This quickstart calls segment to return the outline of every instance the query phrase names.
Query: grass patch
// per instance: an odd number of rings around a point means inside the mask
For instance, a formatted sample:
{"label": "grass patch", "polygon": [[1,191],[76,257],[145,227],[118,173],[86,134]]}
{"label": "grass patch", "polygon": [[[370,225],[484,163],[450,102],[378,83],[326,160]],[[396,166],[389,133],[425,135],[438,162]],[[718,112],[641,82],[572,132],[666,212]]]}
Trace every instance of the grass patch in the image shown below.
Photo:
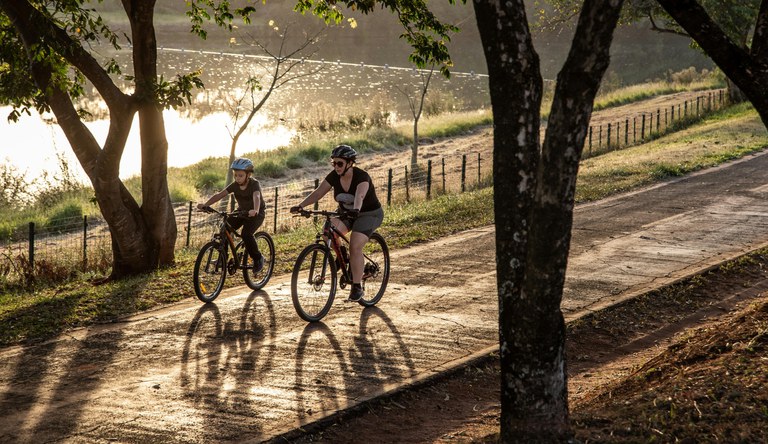
{"label": "grass patch", "polygon": [[715,114],[695,126],[639,146],[612,152],[582,161],[576,191],[576,202],[597,200],[619,192],[627,191],[642,186],[717,165],[763,149],[768,145],[768,133],[755,111],[748,105],[739,105]]}
{"label": "grass patch", "polygon": [[721,80],[714,78],[705,79],[685,84],[681,83],[667,82],[653,82],[629,86],[597,96],[594,106],[594,111],[628,104],[663,95],[672,94],[687,91],[697,91],[725,87]]}

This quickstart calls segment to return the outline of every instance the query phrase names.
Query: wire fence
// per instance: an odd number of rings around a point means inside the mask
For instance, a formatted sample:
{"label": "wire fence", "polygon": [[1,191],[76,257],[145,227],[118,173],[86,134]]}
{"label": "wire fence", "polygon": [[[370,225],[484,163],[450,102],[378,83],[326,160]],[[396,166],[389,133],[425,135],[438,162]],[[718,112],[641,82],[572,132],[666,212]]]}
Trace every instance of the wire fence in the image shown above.
{"label": "wire fence", "polygon": [[591,157],[619,149],[641,144],[670,132],[675,131],[719,110],[728,105],[727,95],[725,89],[720,89],[705,92],[691,99],[687,99],[662,108],[660,107],[650,111],[646,110],[635,114],[619,117],[613,122],[590,127],[584,149],[584,158]]}
{"label": "wire fence", "polygon": [[[54,279],[61,279],[81,271],[105,272],[112,264],[111,236],[106,223],[101,217],[85,216],[52,220],[41,226],[31,222],[26,227],[13,230],[0,246],[0,283],[29,281],[39,274]],[[371,175],[379,200],[386,206],[396,205],[412,201],[429,199],[440,194],[458,193],[492,185],[492,158],[483,158],[479,151],[456,156],[427,159],[418,164],[414,171],[409,165],[389,169],[383,173]],[[715,90],[652,112],[643,112],[617,119],[617,123],[590,126],[584,149],[584,158],[640,144],[666,133],[681,129],[728,105],[724,90]],[[276,236],[309,222],[302,218],[291,217],[289,210],[319,185],[321,178],[266,187],[261,190],[267,206],[267,213],[262,229]],[[174,205],[178,232],[176,249],[196,249],[209,239],[216,228],[216,218],[196,210],[193,201]],[[335,205],[330,192],[316,207],[331,210]]]}
{"label": "wire fence", "polygon": [[[11,282],[28,281],[39,275],[54,279],[61,279],[79,272],[102,272],[109,269],[112,260],[111,237],[107,224],[102,217],[84,216],[52,220],[43,225],[31,222],[23,229],[17,228],[0,248],[0,281]],[[480,153],[470,153],[459,156],[428,159],[418,165],[414,172],[410,165],[390,169],[381,174],[371,175],[377,195],[383,206],[391,206],[413,201],[429,199],[441,194],[459,193],[491,185],[492,160],[483,158]],[[265,220],[261,228],[275,236],[310,222],[303,218],[292,217],[289,210],[319,185],[321,178],[298,181],[261,189],[267,207]],[[196,210],[196,203],[187,202],[174,205],[178,234],[176,244],[177,250],[196,249],[209,240],[217,228],[216,217]],[[336,205],[330,193],[315,206],[324,209],[334,209]]]}

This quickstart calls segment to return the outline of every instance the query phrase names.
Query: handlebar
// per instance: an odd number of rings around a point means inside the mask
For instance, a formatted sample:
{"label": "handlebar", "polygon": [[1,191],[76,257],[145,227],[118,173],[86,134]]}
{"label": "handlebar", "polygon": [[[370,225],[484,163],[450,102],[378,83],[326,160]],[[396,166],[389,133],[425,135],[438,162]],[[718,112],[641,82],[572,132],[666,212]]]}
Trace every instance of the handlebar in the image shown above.
{"label": "handlebar", "polygon": [[237,217],[248,217],[248,211],[240,210],[232,211],[234,212],[219,211],[209,206],[204,207],[199,209],[199,211],[216,214],[222,217],[234,216]]}
{"label": "handlebar", "polygon": [[302,209],[295,215],[299,216],[308,217],[315,215],[318,215],[326,217],[338,217],[342,216],[342,213],[336,211],[316,210],[310,210]]}

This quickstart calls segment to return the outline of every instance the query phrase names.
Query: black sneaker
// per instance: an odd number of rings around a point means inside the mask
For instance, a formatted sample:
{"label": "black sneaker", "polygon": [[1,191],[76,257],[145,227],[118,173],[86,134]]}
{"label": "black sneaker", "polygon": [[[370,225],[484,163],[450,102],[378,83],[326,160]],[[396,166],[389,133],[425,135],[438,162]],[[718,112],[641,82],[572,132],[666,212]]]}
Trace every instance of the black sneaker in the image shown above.
{"label": "black sneaker", "polygon": [[353,284],[351,288],[350,293],[348,300],[353,302],[357,302],[361,300],[365,293],[364,290],[360,284]]}
{"label": "black sneaker", "polygon": [[264,256],[260,253],[259,255],[255,262],[254,267],[254,273],[258,273],[262,270],[264,266],[265,260]]}

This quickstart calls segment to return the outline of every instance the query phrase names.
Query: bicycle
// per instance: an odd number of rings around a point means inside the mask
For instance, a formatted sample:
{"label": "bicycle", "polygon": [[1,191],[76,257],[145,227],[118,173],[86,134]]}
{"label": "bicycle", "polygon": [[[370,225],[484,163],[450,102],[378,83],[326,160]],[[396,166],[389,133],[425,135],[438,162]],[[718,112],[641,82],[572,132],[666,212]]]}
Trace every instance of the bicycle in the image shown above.
{"label": "bicycle", "polygon": [[260,251],[264,258],[263,266],[255,270],[253,262],[246,250],[243,241],[235,242],[235,238],[241,238],[240,234],[227,222],[228,216],[247,217],[248,211],[222,212],[206,206],[202,211],[209,213],[214,213],[220,217],[218,232],[214,233],[213,238],[201,248],[194,265],[193,280],[195,292],[198,298],[205,303],[210,303],[221,293],[227,274],[232,275],[238,270],[242,270],[244,280],[247,286],[255,291],[264,287],[270,279],[274,269],[275,255],[274,242],[268,233],[261,231],[254,234]]}
{"label": "bicycle", "polygon": [[[333,211],[311,210],[301,210],[298,214],[305,217],[316,215],[325,217],[322,230],[317,233],[315,242],[305,247],[298,257],[293,269],[291,283],[292,300],[298,315],[307,322],[316,322],[321,320],[330,310],[337,289],[337,272],[341,273],[338,280],[338,285],[343,289],[352,283],[352,277],[347,248],[350,241],[330,222],[333,217],[345,217],[342,213]],[[366,307],[373,306],[382,298],[388,282],[390,271],[389,249],[381,233],[373,232],[363,249],[365,261],[362,283],[366,295],[357,302]]]}

